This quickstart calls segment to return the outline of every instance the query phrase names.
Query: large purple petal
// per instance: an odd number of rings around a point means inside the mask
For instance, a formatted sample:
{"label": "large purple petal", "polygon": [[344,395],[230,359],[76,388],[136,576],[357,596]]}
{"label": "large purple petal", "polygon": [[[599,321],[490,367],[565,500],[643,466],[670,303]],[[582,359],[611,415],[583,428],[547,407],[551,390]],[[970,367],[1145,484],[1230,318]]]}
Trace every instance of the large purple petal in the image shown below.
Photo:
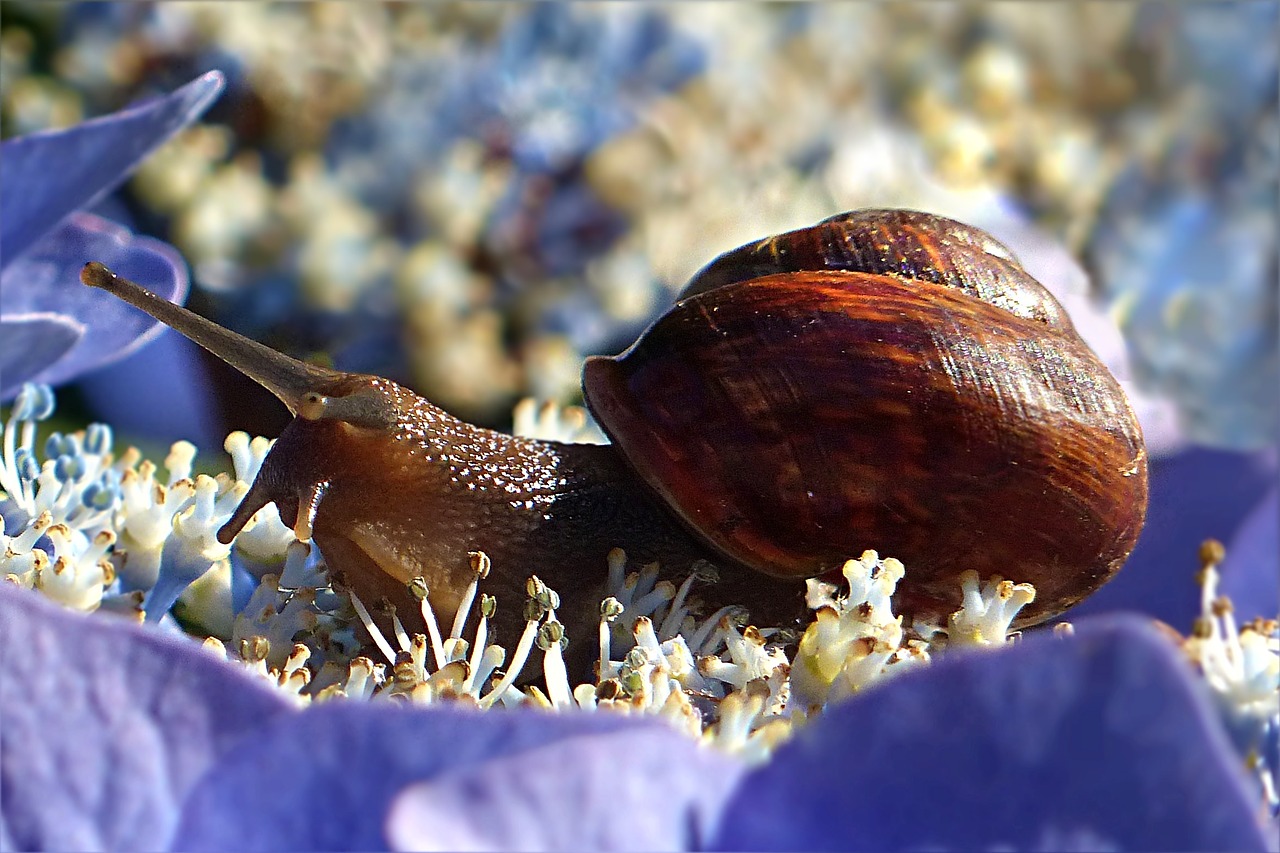
{"label": "large purple petal", "polygon": [[124,181],[146,156],[196,119],[220,93],[225,83],[222,73],[213,70],[169,94],[134,107],[62,130],[40,132],[0,142],[0,180],[5,190],[0,196],[0,270],[10,265],[71,212],[88,206]]}
{"label": "large purple petal", "polygon": [[161,849],[167,845],[177,821],[181,802],[196,779],[243,734],[292,707],[279,692],[211,656],[190,639],[167,636],[108,615],[87,615],[65,610],[36,594],[0,583],[0,848],[28,850]]}
{"label": "large purple petal", "polygon": [[1079,625],[1074,639],[1042,634],[1004,651],[959,654],[920,671],[910,672],[828,712],[779,749],[770,763],[746,777],[726,809],[716,844],[724,850],[1063,850],[1264,850],[1257,799],[1207,699],[1192,681],[1189,664],[1148,623],[1113,617]]}
{"label": "large purple petal", "polygon": [[560,715],[531,711],[485,713],[453,708],[424,709],[334,702],[265,727],[246,740],[202,780],[188,799],[174,847],[183,850],[387,850],[386,821],[393,799],[407,785],[496,758],[506,758],[576,736],[594,736],[600,750],[610,751],[610,733],[624,734],[656,725],[613,715]]}
{"label": "large purple petal", "polygon": [[55,362],[71,350],[84,334],[84,325],[75,320],[57,314],[41,312],[0,317],[0,400],[5,400],[25,382],[32,381],[47,366]]}
{"label": "large purple petal", "polygon": [[84,375],[75,385],[94,419],[110,424],[120,435],[145,436],[165,441],[180,439],[192,441],[203,451],[217,451],[222,445],[228,430],[223,426],[215,397],[209,392],[212,382],[202,349],[178,333],[161,327],[159,335],[149,346],[105,367]]}
{"label": "large purple petal", "polygon": [[1235,537],[1229,541],[1222,571],[1221,592],[1231,598],[1238,621],[1256,618],[1276,618],[1280,606],[1280,506],[1280,491],[1274,485],[1269,493],[1255,508],[1241,525]]}
{"label": "large purple petal", "polygon": [[79,273],[85,263],[95,259],[171,301],[184,301],[188,286],[186,267],[180,255],[168,244],[146,237],[136,236],[122,226],[88,213],[74,213],[16,262],[0,272],[0,315],[6,318],[32,314],[58,314],[93,331],[83,335],[56,360],[46,361],[53,348],[21,349],[18,339],[0,338],[0,360],[17,368],[0,376],[0,401],[12,397],[24,379],[56,385],[126,356],[164,330],[155,320],[107,293],[80,284]]}
{"label": "large purple petal", "polygon": [[513,756],[445,772],[431,780],[411,786],[394,803],[387,827],[394,848],[405,850],[529,850],[691,850],[703,847],[722,807],[744,774],[744,765],[678,732],[662,728],[571,738]]}

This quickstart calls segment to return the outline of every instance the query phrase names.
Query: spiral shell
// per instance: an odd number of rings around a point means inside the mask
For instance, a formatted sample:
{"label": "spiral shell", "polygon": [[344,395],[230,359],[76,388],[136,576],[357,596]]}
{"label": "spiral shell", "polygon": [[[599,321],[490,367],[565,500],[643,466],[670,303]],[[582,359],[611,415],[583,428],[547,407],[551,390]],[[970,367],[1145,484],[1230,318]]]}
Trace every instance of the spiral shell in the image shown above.
{"label": "spiral shell", "polygon": [[980,230],[944,218],[907,211],[857,211],[726,253],[695,276],[677,304],[620,357],[589,359],[583,376],[587,403],[637,473],[697,535],[732,560],[773,576],[816,577],[869,547],[901,558],[908,570],[896,598],[900,611],[945,614],[959,605],[958,575],[965,570],[1034,583],[1039,594],[1019,623],[1033,624],[1066,609],[1109,579],[1122,565],[1140,534],[1147,502],[1147,459],[1138,423],[1117,381],[1081,340],[1058,302],[1022,269],[1010,251]]}

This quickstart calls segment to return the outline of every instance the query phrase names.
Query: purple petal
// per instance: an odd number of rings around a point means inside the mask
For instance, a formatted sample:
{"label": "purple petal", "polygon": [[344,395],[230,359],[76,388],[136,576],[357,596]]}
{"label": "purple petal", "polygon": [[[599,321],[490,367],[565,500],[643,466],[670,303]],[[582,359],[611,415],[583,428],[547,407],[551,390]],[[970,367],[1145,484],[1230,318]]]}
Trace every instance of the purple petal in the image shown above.
{"label": "purple petal", "polygon": [[1199,568],[1198,549],[1207,537],[1229,542],[1247,514],[1276,482],[1275,461],[1265,454],[1248,454],[1195,448],[1175,455],[1150,461],[1150,501],[1145,528],[1132,555],[1113,580],[1065,615],[1069,619],[1116,610],[1134,610],[1159,618],[1179,630],[1188,630],[1200,610],[1200,590],[1195,578]]}
{"label": "purple petal", "polygon": [[1242,524],[1238,532],[1229,542],[1222,570],[1222,582],[1220,591],[1232,600],[1238,621],[1247,621],[1256,617],[1276,618],[1280,600],[1280,493],[1274,486],[1267,496],[1259,503]]}
{"label": "purple petal", "polygon": [[419,709],[357,703],[335,703],[316,706],[286,720],[278,720],[247,739],[199,784],[187,801],[174,846],[183,850],[387,850],[386,819],[393,800],[407,785],[496,758],[506,758],[576,736],[594,736],[601,751],[611,750],[609,733],[624,734],[662,725],[610,715],[557,715],[534,711],[484,712],[450,708]]}
{"label": "purple petal", "polygon": [[76,210],[88,206],[124,181],[146,156],[199,117],[223,89],[225,82],[221,72],[211,71],[166,96],[62,130],[37,133],[0,142],[0,166],[4,191],[0,198],[0,269],[9,266],[66,216]]}
{"label": "purple petal", "polygon": [[214,395],[209,390],[213,384],[201,348],[179,334],[162,327],[159,336],[148,346],[117,362],[83,376],[76,386],[95,419],[109,424],[121,434],[150,437],[167,442],[179,439],[191,440],[203,451],[217,451],[222,445],[228,430],[223,427]]}
{"label": "purple petal", "polygon": [[0,274],[0,314],[6,318],[39,313],[56,313],[91,330],[53,362],[44,361],[50,350],[25,351],[7,337],[0,341],[3,362],[19,365],[17,370],[0,378],[0,400],[11,398],[20,385],[22,373],[32,380],[56,385],[130,354],[164,330],[154,319],[105,292],[84,286],[78,278],[84,263],[95,259],[171,301],[184,301],[188,286],[185,263],[173,247],[151,238],[136,236],[121,226],[87,213],[76,213]]}
{"label": "purple petal", "polygon": [[56,313],[38,313],[10,315],[0,318],[0,378],[0,400],[7,400],[25,382],[32,381],[44,368],[64,356],[84,335],[84,325],[72,319]]}
{"label": "purple petal", "polygon": [[279,692],[205,652],[191,640],[165,635],[108,615],[86,615],[64,609],[31,592],[0,583],[0,789],[0,849],[159,849],[168,845],[184,797],[198,777],[244,733],[292,707]]}
{"label": "purple petal", "polygon": [[1262,850],[1264,846],[1256,799],[1206,697],[1191,680],[1191,668],[1172,646],[1146,622],[1115,617],[1079,625],[1074,639],[1041,634],[1003,651],[960,654],[907,674],[831,710],[778,750],[772,762],[747,776],[725,812],[716,845],[722,849],[867,850],[979,849]]}
{"label": "purple petal", "polygon": [[699,850],[724,803],[740,781],[745,766],[681,733],[664,728],[571,738],[520,754],[446,772],[429,781],[410,786],[393,804],[387,827],[393,848],[404,850]]}

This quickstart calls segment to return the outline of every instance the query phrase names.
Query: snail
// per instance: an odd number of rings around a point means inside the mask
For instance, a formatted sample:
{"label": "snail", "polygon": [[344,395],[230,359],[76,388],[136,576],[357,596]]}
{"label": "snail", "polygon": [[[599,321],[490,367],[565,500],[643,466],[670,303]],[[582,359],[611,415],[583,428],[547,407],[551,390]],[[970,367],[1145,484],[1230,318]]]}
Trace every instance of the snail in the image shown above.
{"label": "snail", "polygon": [[[744,603],[758,619],[784,620],[803,614],[803,579],[828,573],[869,547],[900,558],[908,569],[894,598],[897,613],[942,618],[960,605],[959,575],[966,569],[1035,584],[1038,598],[1019,615],[1019,627],[1045,621],[1088,595],[1119,570],[1141,532],[1147,501],[1147,460],[1139,425],[1118,383],[1078,335],[1059,303],[1021,267],[1010,251],[983,231],[940,216],[902,210],[861,210],[726,252],[694,276],[673,307],[620,356],[588,358],[584,370],[584,399],[613,444],[575,445],[519,438],[465,424],[395,382],[308,365],[216,325],[90,262],[81,276],[174,328],[274,393],[293,414],[219,538],[228,543],[257,511],[273,501],[300,538],[312,538],[337,578],[366,601],[388,599],[412,630],[417,609],[405,585],[416,575],[425,578],[431,605],[448,622],[473,576],[469,551],[484,550],[495,568],[486,584],[499,600],[520,600],[528,574],[541,576],[567,602],[559,615],[571,637],[597,621],[606,554],[614,545],[676,573],[703,559],[719,568],[719,580],[703,592],[709,604]],[[508,604],[506,624],[513,629],[523,618]]]}

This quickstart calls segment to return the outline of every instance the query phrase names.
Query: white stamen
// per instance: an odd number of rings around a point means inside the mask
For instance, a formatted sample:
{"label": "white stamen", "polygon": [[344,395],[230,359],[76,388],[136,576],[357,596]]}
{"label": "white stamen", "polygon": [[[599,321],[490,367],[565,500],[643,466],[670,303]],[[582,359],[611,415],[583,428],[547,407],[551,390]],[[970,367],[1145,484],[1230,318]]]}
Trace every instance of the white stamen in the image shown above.
{"label": "white stamen", "polygon": [[383,633],[370,616],[369,612],[356,594],[352,591],[348,590],[347,594],[362,624],[386,659],[393,664],[396,659],[396,655]]}

